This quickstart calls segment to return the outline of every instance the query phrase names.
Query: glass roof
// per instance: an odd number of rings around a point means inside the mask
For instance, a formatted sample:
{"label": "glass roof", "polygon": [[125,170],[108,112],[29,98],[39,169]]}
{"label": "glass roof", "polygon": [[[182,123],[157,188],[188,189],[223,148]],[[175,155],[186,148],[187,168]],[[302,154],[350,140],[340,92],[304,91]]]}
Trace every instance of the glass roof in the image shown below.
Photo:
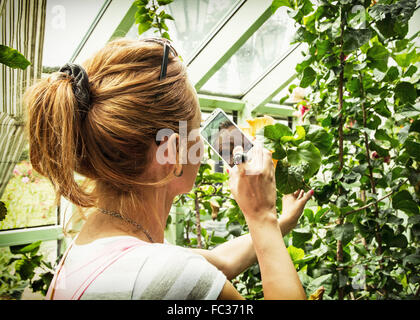
{"label": "glass roof", "polygon": [[200,90],[202,92],[241,97],[257,79],[263,75],[266,70],[291,48],[290,41],[296,30],[292,19],[287,15],[286,7],[282,7],[277,10],[275,14],[268,19],[222,67],[210,79]]}
{"label": "glass roof", "polygon": [[[235,0],[178,0],[168,5],[169,12],[176,21],[167,20],[165,21],[169,29],[169,33],[175,44],[176,50],[187,63],[190,60],[205,41],[218,27],[220,23],[222,23],[239,1]],[[126,35],[127,38],[135,39],[156,36],[156,34],[150,29],[139,37],[138,32],[138,25],[134,24],[130,29]]]}
{"label": "glass roof", "polygon": [[44,46],[43,53],[43,66],[47,66],[52,67],[57,66],[61,66],[69,61],[76,48],[85,35],[106,0],[74,0],[70,1],[66,0],[47,0]]}

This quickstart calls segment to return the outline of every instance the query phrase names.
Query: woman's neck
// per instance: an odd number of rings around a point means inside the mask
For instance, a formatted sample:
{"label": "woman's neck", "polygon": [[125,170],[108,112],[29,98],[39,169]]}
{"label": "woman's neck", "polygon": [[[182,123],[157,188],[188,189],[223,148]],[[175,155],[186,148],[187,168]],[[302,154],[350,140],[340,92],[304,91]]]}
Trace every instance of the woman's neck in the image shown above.
{"label": "woman's neck", "polygon": [[123,203],[122,207],[127,209],[123,210],[118,209],[119,205],[107,196],[98,200],[98,207],[106,210],[115,212],[140,225],[147,232],[148,236],[139,228],[133,224],[122,219],[111,215],[102,213],[100,210],[95,210],[89,217],[78,236],[77,244],[84,244],[100,238],[122,235],[129,235],[134,236],[142,240],[150,242],[149,237],[156,243],[163,243],[164,239],[164,230],[166,226],[166,222],[173,202],[174,196],[168,194],[166,189],[161,190],[156,188],[143,191],[142,196],[137,199],[132,199],[131,203],[138,203],[138,205],[128,205]]}

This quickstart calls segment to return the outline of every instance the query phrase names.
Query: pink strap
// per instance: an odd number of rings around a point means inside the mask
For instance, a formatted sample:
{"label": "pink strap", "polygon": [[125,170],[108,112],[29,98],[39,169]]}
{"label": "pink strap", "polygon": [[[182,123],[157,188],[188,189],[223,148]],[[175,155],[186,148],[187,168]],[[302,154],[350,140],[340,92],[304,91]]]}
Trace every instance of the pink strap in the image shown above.
{"label": "pink strap", "polygon": [[[68,249],[60,262],[60,264],[52,283],[47,294],[47,298],[61,300],[79,300],[87,289],[97,277],[116,261],[129,252],[137,247],[148,243],[135,238],[128,239],[123,239],[106,245],[105,248],[96,254],[88,261],[82,264],[74,265],[69,267],[63,264],[69,249]],[[53,291],[55,291],[53,296]]]}

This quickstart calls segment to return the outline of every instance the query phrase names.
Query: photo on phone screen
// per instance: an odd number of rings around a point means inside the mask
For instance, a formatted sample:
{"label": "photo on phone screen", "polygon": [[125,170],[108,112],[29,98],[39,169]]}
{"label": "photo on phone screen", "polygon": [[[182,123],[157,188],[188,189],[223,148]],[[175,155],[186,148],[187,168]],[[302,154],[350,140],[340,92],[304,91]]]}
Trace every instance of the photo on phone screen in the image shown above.
{"label": "photo on phone screen", "polygon": [[245,153],[249,151],[253,146],[252,142],[244,134],[227,116],[221,109],[216,109],[206,122],[201,130],[201,135],[210,146],[230,167],[234,167],[233,156],[233,151],[236,146],[241,145]]}

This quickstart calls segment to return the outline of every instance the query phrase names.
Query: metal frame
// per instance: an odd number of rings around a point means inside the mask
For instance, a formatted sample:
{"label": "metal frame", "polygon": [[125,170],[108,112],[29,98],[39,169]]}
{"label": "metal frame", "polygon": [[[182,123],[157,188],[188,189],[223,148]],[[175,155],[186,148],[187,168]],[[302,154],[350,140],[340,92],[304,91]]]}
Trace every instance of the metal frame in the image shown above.
{"label": "metal frame", "polygon": [[15,229],[3,231],[0,232],[0,247],[28,244],[39,240],[43,241],[56,240],[60,240],[64,238],[62,231],[62,227],[57,225],[47,226],[29,228]]}
{"label": "metal frame", "polygon": [[[121,24],[127,16],[133,9],[133,0],[106,0],[94,21],[74,53],[71,59],[71,62],[80,63],[88,58],[102,46],[106,44],[112,37],[119,33],[119,28],[122,28]],[[133,16],[133,22],[134,20],[134,14]]]}
{"label": "metal frame", "polygon": [[61,203],[56,209],[57,215],[57,224],[53,225],[38,226],[34,227],[18,228],[14,229],[0,230],[0,247],[4,247],[8,246],[28,244],[40,240],[44,241],[55,240],[61,240],[64,238],[63,229],[63,217],[64,207],[65,205],[62,200]]}
{"label": "metal frame", "polygon": [[[294,79],[296,73],[292,69],[289,77],[285,82],[278,81],[286,74],[285,67],[295,66],[290,62],[291,56],[297,55],[297,49],[283,57],[256,82],[252,86],[241,99],[222,96],[217,96],[200,93],[200,89],[221,67],[253,34],[264,22],[272,16],[271,7],[272,0],[239,0],[225,18],[220,22],[197,50],[187,65],[189,76],[198,93],[200,105],[203,111],[211,111],[216,108],[220,108],[229,113],[235,114],[240,125],[245,122],[246,117],[258,114],[267,114],[276,117],[290,117],[294,111],[292,107],[268,103],[274,96]],[[131,0],[106,0],[72,56],[71,61],[78,63],[83,61],[105,43],[116,38],[125,36],[135,22],[134,17],[136,7]],[[64,215],[65,211],[71,212],[71,205],[62,199],[58,212],[58,225],[0,231],[0,246],[6,246],[29,243],[39,240],[56,240],[61,241],[64,237],[62,230],[70,216]]]}
{"label": "metal frame", "polygon": [[235,11],[223,25],[211,38],[208,42],[204,44],[201,50],[188,64],[188,68],[189,76],[197,91],[206,83],[213,74],[217,72],[230,57],[242,46],[263,23],[270,18],[272,14],[271,7],[272,0],[249,0],[241,3],[240,7]]}

